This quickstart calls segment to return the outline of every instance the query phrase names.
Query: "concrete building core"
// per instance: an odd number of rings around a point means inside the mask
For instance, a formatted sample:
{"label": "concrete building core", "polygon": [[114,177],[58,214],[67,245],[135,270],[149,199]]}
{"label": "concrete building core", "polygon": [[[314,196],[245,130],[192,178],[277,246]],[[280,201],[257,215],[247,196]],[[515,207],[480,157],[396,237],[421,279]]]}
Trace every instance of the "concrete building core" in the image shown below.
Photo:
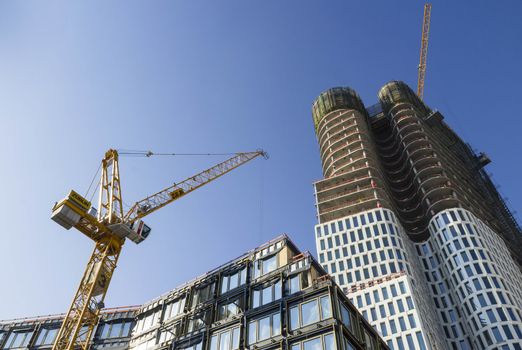
{"label": "concrete building core", "polygon": [[485,154],[476,154],[444,121],[441,113],[426,106],[404,82],[391,81],[378,92],[379,103],[367,108],[354,90],[345,87],[329,89],[320,95],[313,104],[312,115],[319,146],[324,178],[314,183],[318,224],[315,229],[317,253],[321,264],[393,349],[522,349],[522,237],[520,228],[483,168],[490,160]]}
{"label": "concrete building core", "polygon": [[[175,289],[140,306],[105,310],[94,332],[90,347],[94,350],[169,350],[173,349],[206,350],[264,349],[319,350],[363,350],[388,350],[388,347],[311,255],[299,251],[287,236],[283,235]],[[0,349],[28,349],[47,350],[51,348],[64,315],[57,315],[4,321],[0,321]]]}

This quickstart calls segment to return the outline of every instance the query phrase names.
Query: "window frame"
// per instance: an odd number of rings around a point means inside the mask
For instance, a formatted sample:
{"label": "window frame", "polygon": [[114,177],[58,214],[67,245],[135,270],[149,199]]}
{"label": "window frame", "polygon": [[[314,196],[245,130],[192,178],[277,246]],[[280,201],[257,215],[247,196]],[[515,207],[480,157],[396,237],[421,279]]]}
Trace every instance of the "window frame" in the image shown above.
{"label": "window frame", "polygon": [[[289,330],[292,332],[298,329],[305,327],[333,318],[332,306],[332,302],[330,294],[322,294],[308,299],[292,305],[288,309],[288,320]],[[318,320],[307,324],[303,324],[303,315],[302,306],[309,303],[313,302],[315,301],[317,305],[317,310]],[[322,299],[327,299],[329,303],[329,315],[324,316]],[[297,309],[298,324],[296,328],[293,327],[292,318],[292,310],[294,310]]]}
{"label": "window frame", "polygon": [[[209,350],[235,350],[240,349],[241,345],[240,343],[241,337],[241,325],[235,324],[237,325],[213,332],[210,336],[209,343]],[[221,349],[221,336],[226,333],[229,337],[229,349]],[[237,329],[237,347],[234,347],[236,338],[234,338],[234,334]],[[217,343],[213,344],[213,341],[214,337]],[[215,344],[215,348],[213,347]]]}
{"label": "window frame", "polygon": [[[320,339],[321,343],[321,346],[322,350],[329,350],[327,347],[325,339],[328,335],[333,337],[333,349],[338,349],[337,342],[338,344],[337,338],[335,334],[335,332],[328,332],[326,333],[320,334],[316,336],[309,338],[302,339],[293,343],[289,344],[289,349],[292,350],[304,350],[305,348],[305,343],[319,339]],[[295,346],[299,346],[296,349]]]}
{"label": "window frame", "polygon": [[[247,347],[249,347],[255,344],[272,338],[276,336],[280,336],[282,332],[281,312],[279,310],[271,313],[266,313],[262,315],[249,320],[246,325],[247,335],[245,338]],[[260,321],[269,318],[269,334],[267,338],[259,339],[260,332]],[[254,328],[255,330],[255,339],[251,342],[252,330],[250,325],[255,324]],[[277,318],[279,327],[276,331],[273,325],[275,325],[274,321]]]}

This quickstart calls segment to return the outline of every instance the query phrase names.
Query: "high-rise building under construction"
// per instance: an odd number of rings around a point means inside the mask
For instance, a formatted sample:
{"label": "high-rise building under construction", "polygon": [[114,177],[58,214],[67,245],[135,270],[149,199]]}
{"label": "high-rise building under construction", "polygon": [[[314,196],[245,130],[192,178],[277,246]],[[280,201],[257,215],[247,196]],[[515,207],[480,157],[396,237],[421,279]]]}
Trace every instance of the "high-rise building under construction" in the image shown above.
{"label": "high-rise building under construction", "polygon": [[324,178],[314,183],[318,222],[315,233],[319,261],[393,349],[522,349],[522,237],[520,229],[483,167],[490,161],[485,154],[476,154],[444,121],[441,113],[426,106],[404,82],[392,81],[380,89],[378,104],[366,108],[356,92],[349,88],[333,88],[322,93],[313,104],[313,120],[320,150]]}

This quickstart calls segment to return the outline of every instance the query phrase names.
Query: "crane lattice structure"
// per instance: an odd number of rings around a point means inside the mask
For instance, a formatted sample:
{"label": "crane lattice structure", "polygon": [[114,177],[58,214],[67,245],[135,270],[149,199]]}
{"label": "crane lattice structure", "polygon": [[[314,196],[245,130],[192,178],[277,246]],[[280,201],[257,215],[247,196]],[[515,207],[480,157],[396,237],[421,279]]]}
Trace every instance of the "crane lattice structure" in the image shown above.
{"label": "crane lattice structure", "polygon": [[418,68],[418,77],[417,94],[422,101],[423,95],[425,79],[427,59],[428,42],[430,26],[431,12],[432,5],[430,3],[426,3],[424,7],[424,13],[422,30],[422,34],[420,54],[420,62]]}
{"label": "crane lattice structure", "polygon": [[[101,177],[99,189],[98,211],[92,207],[90,202],[75,191],[71,191],[67,197],[54,206],[51,218],[66,229],[74,227],[94,241],[95,246],[75,295],[53,345],[53,350],[87,350],[94,328],[98,322],[101,309],[104,307],[104,299],[114,272],[124,243],[127,238],[138,244],[148,237],[151,229],[140,219],[161,208],[259,156],[268,157],[264,151],[237,153],[232,157],[179,183],[168,187],[134,204],[128,211],[124,213],[121,189],[118,151],[111,149],[106,153],[101,165]],[[152,152],[143,152],[145,156],[153,155]]]}

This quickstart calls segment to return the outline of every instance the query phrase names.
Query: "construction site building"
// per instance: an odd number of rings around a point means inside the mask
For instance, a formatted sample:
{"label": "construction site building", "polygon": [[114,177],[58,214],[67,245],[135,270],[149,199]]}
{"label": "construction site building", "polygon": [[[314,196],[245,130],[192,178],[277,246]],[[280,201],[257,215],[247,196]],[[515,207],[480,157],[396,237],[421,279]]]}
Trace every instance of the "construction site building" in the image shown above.
{"label": "construction site building", "polygon": [[[390,349],[311,255],[300,252],[287,236],[282,235],[247,253],[141,306],[105,310],[90,342],[90,349],[125,350],[156,350],[179,349],[202,350],[267,349],[316,350],[353,349],[382,350]],[[64,315],[58,315],[14,320],[0,321],[0,349],[22,349],[47,350],[51,348]]]}
{"label": "construction site building", "polygon": [[378,94],[379,102],[367,109],[355,91],[347,87],[330,89],[322,93],[313,104],[312,115],[319,146],[324,178],[314,183],[318,223],[315,228],[316,244],[319,261],[368,320],[381,334],[391,349],[522,349],[522,237],[520,227],[493,184],[484,167],[491,160],[484,154],[474,152],[444,121],[441,112],[430,109],[404,82],[392,81],[383,86]]}

